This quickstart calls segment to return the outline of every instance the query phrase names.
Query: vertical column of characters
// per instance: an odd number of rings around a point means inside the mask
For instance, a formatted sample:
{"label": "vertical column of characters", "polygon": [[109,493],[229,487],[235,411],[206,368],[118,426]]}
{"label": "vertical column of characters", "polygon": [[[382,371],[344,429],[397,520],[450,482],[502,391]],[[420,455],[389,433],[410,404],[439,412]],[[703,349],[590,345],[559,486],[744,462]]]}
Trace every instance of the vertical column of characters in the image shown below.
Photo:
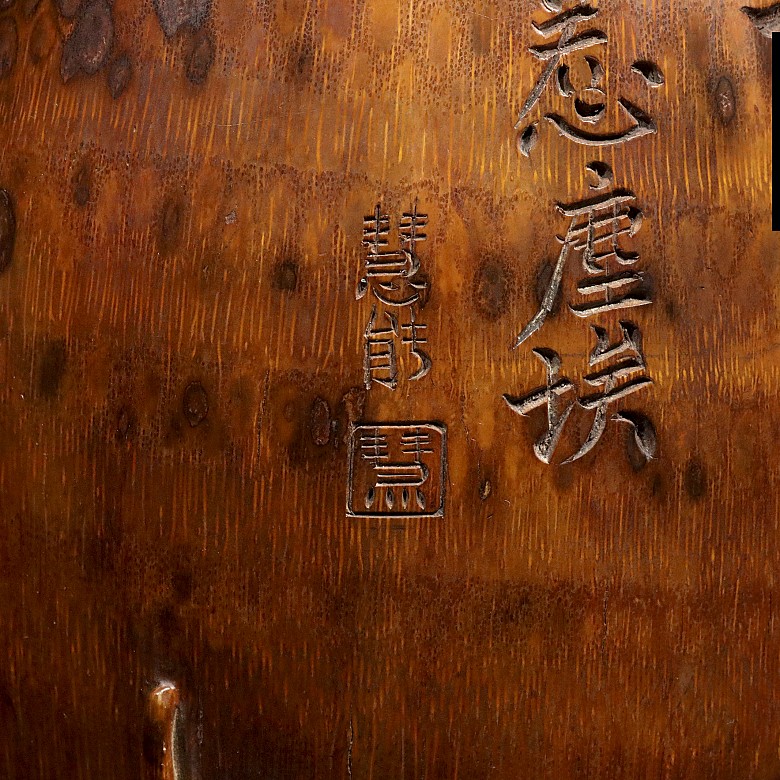
{"label": "vertical column of characters", "polygon": [[[632,190],[613,187],[614,171],[602,158],[587,164],[592,194],[569,204],[557,204],[557,211],[570,221],[564,235],[557,238],[562,246],[539,310],[520,331],[513,345],[514,350],[536,335],[551,312],[562,287],[566,270],[578,259],[584,275],[576,280],[576,299],[567,305],[576,318],[589,320],[595,341],[582,381],[592,389],[579,395],[575,383],[562,374],[562,356],[547,346],[537,346],[531,351],[544,364],[546,384],[518,396],[505,393],[504,400],[513,411],[523,416],[539,407],[547,407],[547,428],[533,445],[536,458],[550,465],[566,425],[575,408],[592,415],[590,430],[561,463],[571,463],[583,457],[597,445],[610,419],[632,425],[639,450],[647,461],[653,457],[658,443],[653,422],[642,412],[622,408],[610,415],[612,405],[649,388],[653,384],[644,355],[641,326],[624,316],[653,302],[639,264],[641,255],[624,245],[639,232],[644,220]],[[550,111],[540,117],[570,143],[606,150],[658,132],[654,121],[644,109],[621,96],[611,103],[605,82],[605,71],[599,55],[609,41],[604,31],[591,27],[599,11],[588,4],[542,1],[550,17],[532,26],[538,35],[552,42],[531,47],[530,52],[546,64],[522,106],[517,122],[519,151],[529,158],[539,139],[540,118],[530,119],[545,93],[553,88],[570,105],[570,119]],[[639,60],[630,67],[651,88],[663,86],[664,76],[652,62]]]}
{"label": "vertical column of characters", "polygon": [[[420,320],[420,301],[427,295],[430,283],[422,273],[418,245],[426,240],[427,214],[419,212],[416,201],[400,218],[396,227],[396,240],[390,245],[391,217],[377,204],[372,214],[364,216],[362,242],[365,249],[362,273],[356,288],[356,299],[370,298],[371,308],[363,335],[363,380],[368,392],[377,386],[393,393],[401,381],[415,382],[424,379],[432,369],[432,360],[427,350],[427,326]],[[431,421],[389,421],[358,422],[351,427],[348,450],[347,515],[352,517],[385,518],[443,517],[446,479],[446,425]],[[400,360],[403,349],[409,355],[407,360]]]}

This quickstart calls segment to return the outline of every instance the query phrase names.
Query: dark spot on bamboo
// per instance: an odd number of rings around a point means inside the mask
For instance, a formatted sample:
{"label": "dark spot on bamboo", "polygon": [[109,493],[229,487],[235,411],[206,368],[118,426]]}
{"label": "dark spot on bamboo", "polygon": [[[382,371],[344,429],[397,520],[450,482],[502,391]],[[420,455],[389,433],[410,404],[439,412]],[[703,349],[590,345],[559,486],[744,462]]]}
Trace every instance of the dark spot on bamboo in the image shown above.
{"label": "dark spot on bamboo", "polygon": [[45,60],[50,53],[54,43],[55,36],[52,23],[46,14],[42,14],[35,21],[30,32],[28,50],[30,59],[33,64],[37,64]]}
{"label": "dark spot on bamboo", "polygon": [[66,369],[67,357],[65,339],[58,338],[50,341],[45,346],[41,362],[38,387],[41,396],[45,398],[53,398],[58,395]]}
{"label": "dark spot on bamboo", "polygon": [[26,18],[30,20],[37,10],[41,0],[23,0],[22,7],[23,12]]}
{"label": "dark spot on bamboo", "polygon": [[185,207],[182,199],[178,193],[174,193],[167,198],[163,205],[160,219],[159,236],[159,244],[161,251],[168,253],[174,250],[180,240],[184,221],[184,213]]}
{"label": "dark spot on bamboo", "polygon": [[304,82],[310,80],[312,75],[314,62],[314,55],[311,45],[305,43],[298,48],[293,50],[290,55],[289,66],[290,74],[294,80]]}
{"label": "dark spot on bamboo", "polygon": [[193,578],[191,572],[184,569],[176,571],[172,576],[171,583],[173,597],[177,603],[190,602],[193,592]]}
{"label": "dark spot on bamboo", "polygon": [[108,71],[108,85],[111,96],[115,99],[119,98],[126,88],[132,75],[132,65],[128,55],[124,54],[115,59],[111,64]]}
{"label": "dark spot on bamboo", "polygon": [[74,17],[78,12],[82,4],[82,0],[55,0],[55,3],[60,14],[64,17],[69,19]]}
{"label": "dark spot on bamboo", "polygon": [[187,27],[194,29],[200,28],[207,18],[210,8],[210,0],[152,0],[162,30],[167,38],[173,37],[180,28]]}
{"label": "dark spot on bamboo", "polygon": [[696,457],[692,457],[686,465],[684,475],[684,488],[689,498],[695,501],[699,500],[705,495],[708,485],[708,480],[704,464]]}
{"label": "dark spot on bamboo", "polygon": [[497,634],[516,627],[533,625],[537,609],[529,587],[513,583],[502,584],[498,586],[490,605],[490,620],[492,628]]}
{"label": "dark spot on bamboo", "polygon": [[553,482],[558,493],[565,494],[572,490],[575,482],[575,470],[568,465],[555,468],[554,465],[552,469]]}
{"label": "dark spot on bamboo", "polygon": [[18,34],[16,22],[13,17],[5,17],[0,20],[0,79],[7,77],[13,68],[16,60],[18,45]]}
{"label": "dark spot on bamboo", "polygon": [[71,34],[64,43],[60,71],[63,82],[67,82],[80,71],[89,74],[94,74],[102,68],[110,52],[114,34],[113,22],[110,8],[104,0],[94,0],[81,9]]}
{"label": "dark spot on bamboo", "polygon": [[310,425],[309,425],[312,441],[318,446],[323,446],[327,445],[330,439],[331,419],[330,408],[326,400],[318,396],[313,400],[310,412]]}
{"label": "dark spot on bamboo", "polygon": [[728,125],[733,119],[736,113],[736,96],[733,84],[729,78],[724,75],[719,79],[715,88],[713,96],[716,113],[723,125]]}
{"label": "dark spot on bamboo", "polygon": [[73,195],[75,203],[80,207],[86,206],[90,199],[91,193],[91,170],[88,161],[84,159],[74,175],[73,180]]}
{"label": "dark spot on bamboo", "polygon": [[272,286],[277,290],[289,292],[293,292],[297,289],[298,279],[298,266],[294,261],[286,260],[277,264],[273,270],[272,279]]}
{"label": "dark spot on bamboo", "polygon": [[196,38],[187,62],[185,71],[187,79],[194,85],[200,85],[204,83],[213,64],[215,56],[215,49],[212,36],[207,32]]}
{"label": "dark spot on bamboo", "polygon": [[161,645],[166,647],[176,640],[181,635],[182,630],[178,616],[173,606],[168,603],[160,609],[155,617],[155,624],[154,629],[161,641]]}
{"label": "dark spot on bamboo", "polygon": [[85,543],[83,566],[85,573],[91,578],[101,578],[106,575],[113,575],[120,564],[120,556],[123,537],[121,517],[114,511],[107,511],[104,516],[102,526],[98,526],[97,533],[88,537]]}
{"label": "dark spot on bamboo", "polygon": [[666,483],[663,477],[660,473],[656,473],[653,477],[651,484],[651,495],[655,498],[664,498],[667,491]]}
{"label": "dark spot on bamboo", "polygon": [[3,11],[9,9],[14,4],[15,0],[0,0],[0,11]]}
{"label": "dark spot on bamboo", "polygon": [[165,737],[162,724],[158,723],[146,718],[144,722],[142,734],[142,755],[145,762],[149,767],[154,767],[157,771],[162,766],[165,755],[164,747],[165,741]]}
{"label": "dark spot on bamboo", "polygon": [[172,414],[165,432],[164,439],[165,446],[170,447],[175,447],[180,445],[183,440],[183,430],[180,415]]}
{"label": "dark spot on bamboo", "polygon": [[293,422],[296,418],[296,404],[291,400],[286,403],[283,408],[282,412],[284,419],[288,422]]}
{"label": "dark spot on bamboo", "polygon": [[137,424],[134,410],[129,405],[122,405],[118,411],[116,416],[115,433],[116,441],[120,443],[128,441],[135,434]]}
{"label": "dark spot on bamboo", "polygon": [[13,204],[9,193],[4,189],[0,189],[0,273],[4,272],[11,264],[15,242],[16,230],[16,222]]}
{"label": "dark spot on bamboo", "polygon": [[209,410],[208,397],[206,392],[201,383],[196,381],[189,384],[184,393],[182,406],[184,415],[191,427],[196,427],[203,422],[207,415]]}
{"label": "dark spot on bamboo", "polygon": [[504,262],[496,258],[488,258],[481,263],[474,276],[473,287],[473,299],[475,307],[480,316],[489,321],[497,321],[508,309],[511,284],[510,279],[510,271]]}

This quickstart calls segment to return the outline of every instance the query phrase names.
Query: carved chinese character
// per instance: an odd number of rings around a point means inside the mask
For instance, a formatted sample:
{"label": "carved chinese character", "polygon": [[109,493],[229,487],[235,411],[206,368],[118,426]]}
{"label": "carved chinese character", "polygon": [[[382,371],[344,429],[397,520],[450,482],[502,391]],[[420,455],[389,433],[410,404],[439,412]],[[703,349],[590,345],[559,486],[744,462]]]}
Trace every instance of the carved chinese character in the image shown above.
{"label": "carved chinese character", "polygon": [[[583,457],[598,443],[606,427],[609,409],[611,405],[651,385],[653,381],[647,374],[640,329],[631,322],[621,321],[622,340],[610,343],[606,330],[598,326],[593,326],[597,342],[589,357],[589,367],[594,370],[584,376],[584,381],[598,391],[577,398],[577,402],[582,409],[595,412],[589,433],[577,451],[561,463],[571,463]],[[560,376],[561,360],[559,355],[551,349],[542,348],[532,350],[546,366],[546,384],[521,397],[503,395],[510,409],[523,416],[542,405],[547,407],[547,429],[534,444],[534,453],[543,463],[549,464],[559,441],[565,424],[574,407],[574,401],[562,404],[561,397],[574,390],[574,385],[568,378]],[[653,458],[656,447],[655,430],[648,418],[638,412],[619,412],[612,419],[628,423],[634,428],[635,440],[647,460]]]}
{"label": "carved chinese character", "polygon": [[522,416],[543,405],[547,406],[547,431],[534,443],[534,453],[543,463],[549,464],[559,440],[565,424],[574,406],[574,401],[568,402],[561,412],[558,399],[574,389],[572,382],[566,378],[559,378],[561,363],[560,355],[551,349],[542,348],[531,350],[546,366],[547,379],[546,384],[521,397],[503,395],[504,399],[511,409]]}
{"label": "carved chinese character", "polygon": [[398,232],[400,245],[398,249],[389,249],[390,216],[382,213],[378,203],[373,214],[364,217],[363,236],[362,244],[367,247],[364,275],[359,279],[355,297],[360,300],[370,288],[375,297],[386,306],[397,307],[409,306],[419,301],[421,292],[428,288],[427,281],[414,279],[420,268],[420,262],[416,252],[415,244],[428,238],[422,230],[427,223],[427,215],[418,213],[416,203],[412,211],[403,213]]}
{"label": "carved chinese character", "polygon": [[[546,62],[545,68],[523,104],[515,128],[516,130],[535,105],[557,71],[557,80],[561,94],[567,94],[569,67],[561,62],[565,55],[574,51],[606,43],[608,39],[604,32],[597,30],[574,36],[578,25],[596,15],[598,10],[586,5],[577,5],[540,24],[532,23],[534,30],[543,37],[548,38],[559,33],[558,40],[548,45],[530,47],[529,51],[536,57]],[[551,11],[555,7],[548,3],[544,6]],[[556,7],[561,10],[560,4]]]}
{"label": "carved chinese character", "polygon": [[398,366],[395,339],[401,336],[402,343],[410,345],[410,351],[420,364],[408,380],[412,381],[419,380],[428,374],[432,366],[431,358],[419,345],[427,343],[427,339],[420,332],[428,327],[416,321],[414,309],[410,309],[408,323],[402,323],[399,330],[398,318],[391,312],[384,312],[388,327],[377,327],[377,309],[374,304],[370,318],[364,333],[364,359],[363,363],[364,383],[366,389],[370,389],[372,382],[376,382],[392,390],[397,388]]}
{"label": "carved chinese character", "polygon": [[[515,349],[540,328],[551,311],[560,288],[565,268],[571,254],[580,255],[582,266],[588,276],[578,281],[577,290],[586,300],[568,306],[577,317],[587,317],[611,311],[646,305],[651,303],[648,293],[641,285],[643,278],[640,273],[629,268],[637,262],[639,254],[621,247],[619,239],[634,237],[641,227],[643,216],[641,211],[632,204],[637,200],[629,190],[616,189],[611,192],[568,205],[557,204],[558,211],[571,220],[565,237],[559,239],[562,245],[552,276],[538,312],[520,332],[514,344]],[[612,179],[611,169],[603,163],[591,163],[588,167],[599,179],[593,189],[603,189]]]}
{"label": "carved chinese character", "polygon": [[411,380],[417,380],[427,375],[431,368],[432,362],[429,356],[426,352],[419,348],[420,344],[427,343],[427,338],[420,335],[420,331],[427,329],[427,325],[416,323],[414,308],[410,309],[410,322],[401,326],[405,334],[402,340],[404,344],[409,344],[411,353],[417,358],[419,365],[417,369],[409,378]]}
{"label": "carved chinese character", "polygon": [[[622,338],[621,342],[610,343],[606,331],[598,326],[592,326],[597,338],[597,344],[590,354],[589,367],[601,366],[614,358],[622,356],[620,360],[586,375],[583,380],[592,386],[600,388],[599,391],[579,398],[578,402],[582,408],[595,411],[594,419],[590,430],[584,442],[576,453],[562,462],[567,463],[577,460],[589,452],[600,439],[606,426],[608,410],[610,405],[652,384],[652,380],[647,376],[645,360],[642,348],[641,330],[631,322],[621,321]],[[645,453],[649,459],[653,455]]]}
{"label": "carved chinese character", "polygon": [[363,362],[364,384],[366,389],[370,389],[372,382],[377,382],[394,391],[397,385],[397,359],[394,339],[399,335],[397,317],[389,312],[384,312],[389,327],[376,327],[377,312],[375,304],[372,308],[371,316],[364,332],[364,358]]}
{"label": "carved chinese character", "polygon": [[347,495],[347,515],[357,517],[437,517],[443,515],[446,478],[446,428],[438,423],[362,423],[352,429],[349,444],[349,469]]}
{"label": "carved chinese character", "polygon": [[[396,339],[409,346],[410,352],[417,362],[417,366],[409,378],[413,381],[424,377],[431,371],[432,363],[429,354],[420,346],[427,343],[424,333],[428,326],[418,321],[416,307],[422,294],[428,287],[428,282],[416,277],[421,267],[416,248],[418,243],[426,240],[425,228],[428,216],[418,212],[416,203],[409,211],[403,213],[398,226],[398,249],[389,248],[390,218],[377,204],[374,214],[364,217],[362,245],[367,248],[364,273],[357,286],[356,296],[359,300],[370,290],[379,303],[391,310],[378,312],[376,303],[372,305],[372,312],[364,333],[364,384],[368,390],[374,381],[392,390],[396,390],[398,379],[398,367]],[[408,320],[399,324],[400,313],[393,313],[399,309],[408,309]]]}
{"label": "carved chinese character", "polygon": [[[555,83],[559,95],[572,102],[573,115],[580,127],[556,113],[543,114],[545,121],[554,126],[560,135],[578,144],[592,146],[614,146],[657,131],[655,123],[643,109],[621,96],[616,102],[621,117],[617,129],[595,133],[586,127],[600,125],[607,117],[606,93],[602,85],[604,79],[605,69],[593,50],[606,44],[608,39],[604,31],[592,29],[576,34],[579,25],[589,22],[599,12],[590,5],[578,4],[564,11],[562,3],[543,0],[544,9],[557,15],[539,24],[532,24],[536,33],[545,38],[558,37],[553,43],[529,47],[530,53],[547,64],[521,107],[515,129],[519,128],[551,83]],[[641,75],[649,86],[658,87],[664,83],[663,75],[655,65],[646,61],[637,61],[632,66],[632,71]],[[531,122],[520,132],[519,149],[527,157],[538,140],[537,122]],[[581,60],[587,67],[588,77],[585,84],[577,86],[573,79],[574,67]],[[565,60],[575,60],[571,65]],[[586,55],[583,50],[592,50]]]}

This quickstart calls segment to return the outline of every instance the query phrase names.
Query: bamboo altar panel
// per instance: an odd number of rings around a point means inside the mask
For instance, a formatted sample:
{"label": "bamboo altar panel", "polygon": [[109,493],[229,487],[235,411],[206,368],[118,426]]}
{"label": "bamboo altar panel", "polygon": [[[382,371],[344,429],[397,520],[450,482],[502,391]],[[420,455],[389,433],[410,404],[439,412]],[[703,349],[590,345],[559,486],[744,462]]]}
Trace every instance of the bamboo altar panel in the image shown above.
{"label": "bamboo altar panel", "polygon": [[771,33],[780,11],[765,0],[746,13],[738,0],[603,0],[597,3],[476,0],[0,0],[0,776],[8,778],[644,778],[774,778],[780,774],[777,591],[780,476],[778,472],[778,239],[771,231]]}

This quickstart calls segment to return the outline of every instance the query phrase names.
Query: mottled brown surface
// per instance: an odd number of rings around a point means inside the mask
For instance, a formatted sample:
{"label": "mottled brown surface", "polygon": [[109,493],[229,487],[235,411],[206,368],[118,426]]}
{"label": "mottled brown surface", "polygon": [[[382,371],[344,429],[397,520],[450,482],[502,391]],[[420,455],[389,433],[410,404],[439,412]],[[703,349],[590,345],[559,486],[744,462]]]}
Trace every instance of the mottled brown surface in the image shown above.
{"label": "mottled brown surface", "polygon": [[[771,44],[731,0],[601,1],[600,26],[609,36],[607,78],[612,92],[644,104],[659,132],[600,155],[638,196],[647,221],[634,243],[650,276],[654,303],[639,313],[654,384],[641,403],[658,432],[658,457],[646,464],[628,425],[611,424],[595,450],[576,464],[545,466],[532,455],[544,418],[515,416],[500,397],[539,385],[543,372],[528,348],[508,349],[544,294],[564,228],[553,203],[587,194],[585,164],[595,156],[542,127],[530,158],[520,154],[513,124],[541,66],[528,52],[539,3],[457,0],[157,0],[16,1],[0,14],[0,778],[172,778],[164,749],[172,708],[180,713],[181,778],[776,778],[780,773],[780,637],[776,626],[780,492],[778,457],[778,240],[770,233]],[[424,381],[362,391],[362,338],[370,302],[356,300],[362,219],[379,200],[396,215],[416,198],[430,218],[420,256],[432,289],[424,311],[433,370]],[[441,420],[448,425],[449,482],[445,518],[391,524],[345,517],[347,426],[359,419]],[[580,362],[592,346],[587,327],[559,305],[537,340]],[[638,60],[657,64],[665,84],[652,90],[629,67]],[[167,680],[177,689],[150,703],[154,690]]]}

